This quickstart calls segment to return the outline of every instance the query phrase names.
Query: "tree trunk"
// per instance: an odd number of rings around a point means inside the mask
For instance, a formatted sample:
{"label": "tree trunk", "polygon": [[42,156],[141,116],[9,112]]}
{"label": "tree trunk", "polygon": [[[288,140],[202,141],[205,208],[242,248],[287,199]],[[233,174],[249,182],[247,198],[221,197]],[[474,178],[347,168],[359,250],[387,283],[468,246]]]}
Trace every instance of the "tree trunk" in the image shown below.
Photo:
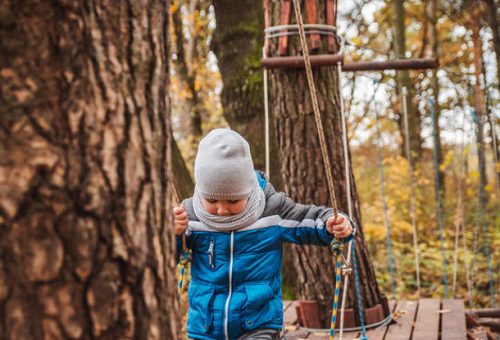
{"label": "tree trunk", "polygon": [[[271,103],[275,124],[281,161],[281,170],[286,181],[285,187],[288,195],[297,202],[330,205],[330,199],[316,125],[304,70],[284,69],[274,69],[271,73],[270,81],[273,97]],[[344,165],[341,123],[339,81],[335,68],[326,67],[314,70],[314,77],[317,87],[319,103],[327,140],[339,209],[347,212],[347,193]],[[333,255],[329,248],[306,246],[293,246],[297,284],[301,299],[318,300],[323,313],[323,325],[328,328],[331,315],[328,312],[333,304],[335,275]],[[371,307],[381,302],[382,298],[370,260],[362,229],[359,202],[352,169],[349,176],[352,184],[351,193],[353,198],[354,214],[352,218],[357,222],[356,247],[359,268],[361,293],[364,307]],[[280,24],[280,1],[271,1],[271,24],[275,26]],[[352,280],[348,290],[347,308],[357,308],[355,287]],[[300,55],[300,45],[298,36],[292,36],[289,43],[289,55]],[[324,4],[318,4],[318,23],[325,22],[325,11]],[[271,45],[271,55],[277,55],[277,40],[272,40]],[[319,53],[325,53],[326,39]],[[295,23],[295,17],[292,13],[291,23]]]}
{"label": "tree trunk", "polygon": [[[443,192],[445,188],[445,174],[443,170],[440,169],[443,162],[443,157],[440,136],[440,131],[439,120],[441,113],[439,102],[439,83],[436,69],[433,69],[431,81],[433,93],[435,99],[433,107],[434,111],[434,122],[436,137],[436,145],[435,145],[439,170],[439,186]],[[429,44],[431,45],[432,57],[435,58],[439,58],[439,42],[437,28],[437,0],[429,0],[426,5],[426,10],[428,25]]]}
{"label": "tree trunk", "polygon": [[486,13],[487,21],[492,32],[493,38],[492,40],[495,53],[497,68],[498,89],[500,90],[500,24],[498,18],[499,13],[497,1],[493,0],[485,0],[487,8]]}
{"label": "tree trunk", "polygon": [[[483,141],[484,131],[484,124],[486,121],[485,117],[486,111],[484,89],[483,91],[484,81],[482,77],[483,73],[482,48],[482,41],[480,35],[481,28],[480,23],[473,19],[477,16],[473,15],[469,15],[471,25],[474,56],[474,75],[476,79],[475,83],[473,87],[474,91],[474,107],[475,113],[480,122],[477,126],[478,130],[478,143],[484,145]],[[481,158],[481,164],[482,170],[480,176],[484,187],[487,184],[485,156]],[[472,9],[474,14],[479,15],[477,7]]]}
{"label": "tree trunk", "polygon": [[[218,64],[224,86],[221,94],[224,116],[231,127],[245,137],[251,147],[254,164],[257,169],[265,170],[265,131],[263,87],[263,72],[260,66],[264,36],[264,19],[262,1],[241,0],[236,7],[232,0],[213,0],[217,22],[217,26],[214,34],[213,49],[218,59]],[[274,130],[272,117],[270,117],[270,175],[270,179],[277,190],[283,190],[283,183],[276,137]],[[295,285],[295,272],[290,269],[293,262],[290,247],[286,244],[284,249],[282,277],[284,286],[290,287]],[[269,86],[269,100],[274,95]],[[270,115],[274,112],[270,108]]]}
{"label": "tree trunk", "polygon": [[[193,60],[196,56],[196,46],[200,42],[193,26],[196,19],[196,13],[200,8],[200,1],[192,0],[189,6],[190,11],[189,40],[185,42],[183,30],[184,26],[182,21],[181,8],[181,4],[178,4],[172,14],[173,26],[176,39],[176,46],[177,58],[175,64],[181,79],[185,82],[190,95],[187,99],[187,107],[185,112],[189,115],[190,127],[190,133],[198,139],[202,136],[202,119],[201,117],[202,101],[198,94],[196,87],[196,71],[192,65]],[[186,45],[187,49],[183,46]]]}
{"label": "tree trunk", "polygon": [[[497,1],[493,0],[486,0],[485,2],[487,6],[487,13],[486,13],[489,25],[493,35],[493,45],[495,52],[497,68],[498,89],[500,90],[500,26],[498,16],[499,11]],[[498,165],[496,165],[495,169],[498,183],[500,183],[500,169]],[[496,129],[496,126],[494,126],[494,122],[490,120],[491,130]],[[498,148],[500,140],[497,134],[496,144]],[[500,159],[500,153],[497,152],[496,159]],[[492,140],[494,139],[493,133],[491,136]]]}
{"label": "tree trunk", "polygon": [[9,0],[0,5],[0,192],[0,339],[181,339],[176,288],[174,236],[171,230],[171,166],[170,162],[171,142],[168,90],[169,68],[168,0],[132,1],[71,1]]}
{"label": "tree trunk", "polygon": [[[398,93],[402,93],[402,88],[406,86],[407,92],[406,100],[407,104],[408,122],[409,130],[410,152],[413,160],[416,160],[415,165],[420,160],[422,155],[421,124],[420,115],[416,107],[414,99],[414,90],[409,75],[409,71],[397,71],[397,79]],[[394,52],[398,55],[398,58],[404,58],[406,53],[405,40],[404,8],[403,6],[404,0],[391,0],[392,18]],[[405,136],[403,115],[401,111],[399,115],[400,118],[398,122],[402,136]],[[402,138],[403,142],[403,146],[402,150],[406,149],[405,142],[405,138]],[[404,151],[401,154],[405,155]]]}
{"label": "tree trunk", "polygon": [[[217,57],[222,79],[224,85],[221,96],[224,116],[231,127],[242,135],[250,144],[255,167],[259,169],[265,170],[265,133],[263,83],[263,74],[260,64],[264,39],[264,20],[262,2],[249,0],[239,1],[236,7],[233,0],[213,0],[217,24],[214,34],[212,47]],[[270,178],[277,189],[282,188],[282,177],[279,170],[280,164],[277,151],[276,139],[271,125],[271,135]]]}

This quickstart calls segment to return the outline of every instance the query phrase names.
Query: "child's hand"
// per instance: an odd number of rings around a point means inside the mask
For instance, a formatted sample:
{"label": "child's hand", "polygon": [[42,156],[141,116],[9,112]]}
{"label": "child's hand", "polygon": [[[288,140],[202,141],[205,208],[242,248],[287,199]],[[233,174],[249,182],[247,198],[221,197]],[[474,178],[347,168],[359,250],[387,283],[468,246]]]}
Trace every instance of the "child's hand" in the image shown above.
{"label": "child's hand", "polygon": [[337,217],[332,217],[327,220],[326,225],[328,232],[338,238],[345,238],[349,237],[352,233],[353,229],[349,220],[344,216],[338,214]]}
{"label": "child's hand", "polygon": [[181,206],[173,208],[175,233],[177,235],[181,235],[188,227],[188,219],[186,211],[185,213],[185,208],[184,206]]}

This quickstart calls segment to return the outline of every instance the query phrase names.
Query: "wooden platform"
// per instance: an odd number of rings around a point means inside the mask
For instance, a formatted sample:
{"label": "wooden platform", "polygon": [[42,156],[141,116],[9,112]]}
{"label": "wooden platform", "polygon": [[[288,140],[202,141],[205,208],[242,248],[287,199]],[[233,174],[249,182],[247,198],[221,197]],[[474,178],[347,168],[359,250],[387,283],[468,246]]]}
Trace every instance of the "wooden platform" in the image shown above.
{"label": "wooden platform", "polygon": [[[389,305],[393,312],[395,322],[388,326],[378,329],[369,329],[366,333],[368,340],[467,340],[467,333],[465,315],[465,310],[463,301],[458,299],[422,299],[418,301],[409,301],[405,300],[399,301],[390,300]],[[297,318],[295,306],[298,303],[294,301],[284,301],[284,320],[286,332],[286,340],[298,340],[302,339],[313,340],[329,340],[329,333],[311,333],[299,328],[297,324]],[[360,332],[344,332],[343,336],[343,340],[350,340],[359,339],[362,333]],[[336,331],[334,339],[339,339],[339,335]]]}

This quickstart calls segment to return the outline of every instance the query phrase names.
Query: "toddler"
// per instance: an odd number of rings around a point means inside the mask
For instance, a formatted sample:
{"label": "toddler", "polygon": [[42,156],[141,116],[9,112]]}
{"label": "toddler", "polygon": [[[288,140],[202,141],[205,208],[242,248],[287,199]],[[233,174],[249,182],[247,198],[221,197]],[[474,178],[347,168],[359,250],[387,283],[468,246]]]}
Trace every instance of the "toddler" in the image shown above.
{"label": "toddler", "polygon": [[278,340],[283,322],[283,308],[281,293],[282,242],[328,246],[334,236],[349,241],[354,235],[354,223],[344,215],[338,214],[336,219],[331,208],[297,204],[283,194],[276,192],[263,172],[255,171],[248,143],[236,132],[226,129],[215,129],[200,141],[194,171],[196,184],[194,196],[185,200],[180,206],[173,209],[175,230],[177,237],[177,250],[181,249],[181,234],[185,232],[187,248],[192,249],[191,278],[188,297],[189,307],[187,326],[188,337],[198,340]]}

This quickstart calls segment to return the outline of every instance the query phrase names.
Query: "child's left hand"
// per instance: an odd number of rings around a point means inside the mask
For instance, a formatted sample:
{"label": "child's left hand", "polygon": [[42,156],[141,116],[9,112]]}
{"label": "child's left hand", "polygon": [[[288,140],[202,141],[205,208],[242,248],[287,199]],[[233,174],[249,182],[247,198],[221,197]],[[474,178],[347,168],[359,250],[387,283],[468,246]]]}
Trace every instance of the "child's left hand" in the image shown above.
{"label": "child's left hand", "polygon": [[344,216],[338,214],[337,217],[332,217],[327,220],[326,225],[328,232],[338,238],[345,238],[349,237],[352,233],[353,229],[349,220]]}

